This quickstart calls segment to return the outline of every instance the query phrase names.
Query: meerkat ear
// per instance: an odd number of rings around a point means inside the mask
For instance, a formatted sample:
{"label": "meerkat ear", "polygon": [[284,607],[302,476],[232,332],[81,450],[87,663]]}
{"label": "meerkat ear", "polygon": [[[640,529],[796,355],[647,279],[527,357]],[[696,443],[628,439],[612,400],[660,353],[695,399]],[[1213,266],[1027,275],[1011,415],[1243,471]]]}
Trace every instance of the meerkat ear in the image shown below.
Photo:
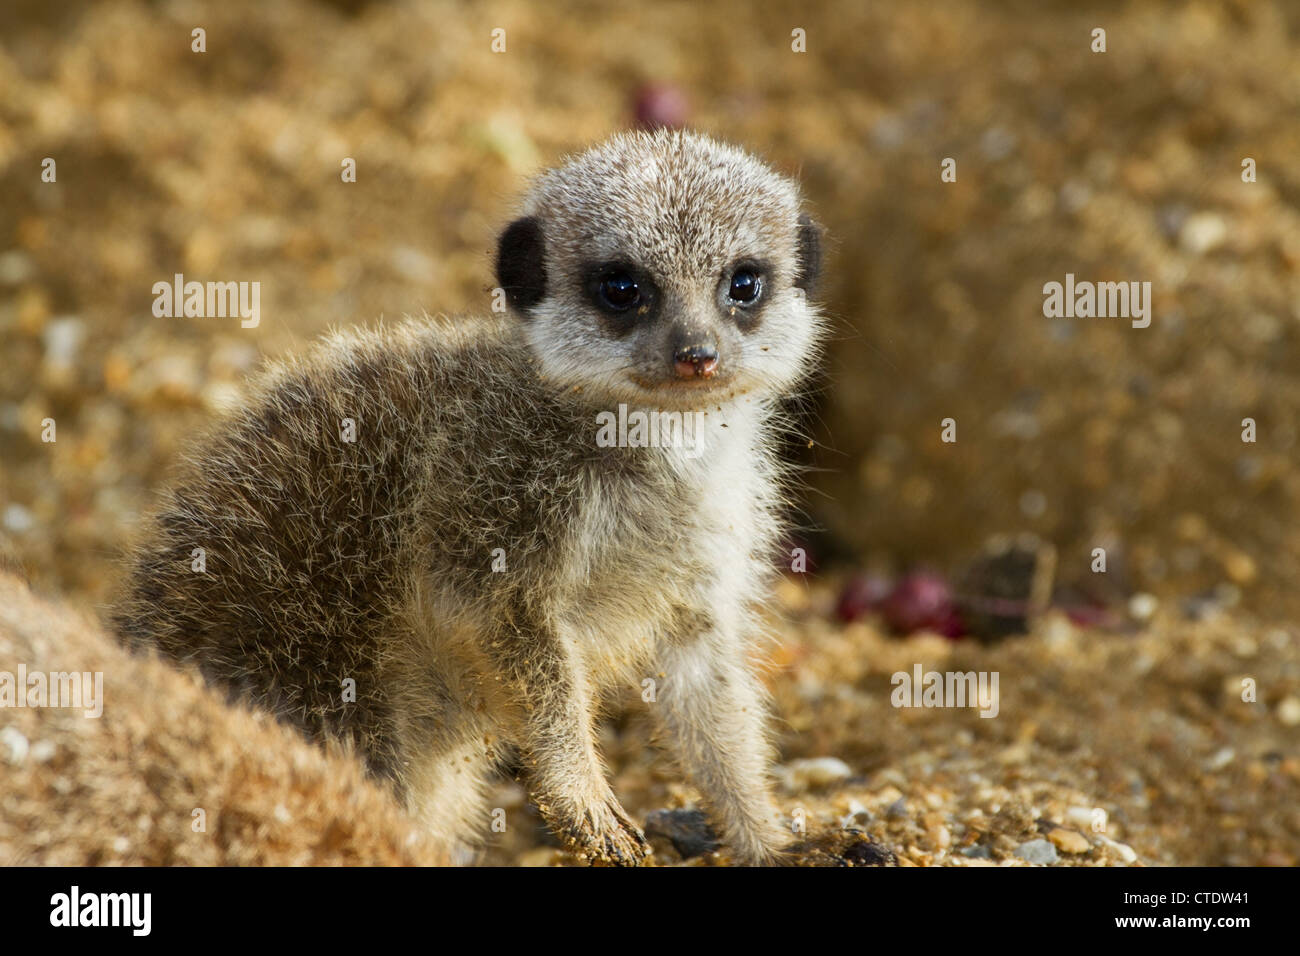
{"label": "meerkat ear", "polygon": [[822,228],[806,214],[801,214],[799,218],[798,243],[798,262],[795,285],[810,295],[814,292],[820,277],[822,261]]}
{"label": "meerkat ear", "polygon": [[504,291],[511,306],[523,314],[540,302],[545,293],[547,280],[544,258],[544,239],[540,220],[531,216],[518,219],[509,225],[499,239],[496,263],[496,273],[499,285]]}

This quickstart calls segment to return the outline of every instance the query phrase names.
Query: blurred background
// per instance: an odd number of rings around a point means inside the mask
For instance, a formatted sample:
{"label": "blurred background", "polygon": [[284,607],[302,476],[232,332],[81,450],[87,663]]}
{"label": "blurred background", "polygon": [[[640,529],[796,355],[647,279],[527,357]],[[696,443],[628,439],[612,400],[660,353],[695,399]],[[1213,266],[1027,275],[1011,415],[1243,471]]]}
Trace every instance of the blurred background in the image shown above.
{"label": "blurred background", "polygon": [[[1268,614],[1294,611],[1300,544],[1296,408],[1300,406],[1300,122],[1300,5],[1276,3],[666,3],[613,8],[589,3],[70,3],[16,0],[0,10],[0,493],[3,534],[36,578],[56,591],[102,600],[122,536],[184,437],[230,396],[261,357],[302,344],[330,326],[410,313],[485,310],[494,238],[532,172],[637,121],[691,125],[752,148],[800,179],[831,240],[823,297],[836,324],[816,427],[812,554],[895,570],[920,563],[956,568],[993,534],[1031,531],[1057,548],[1057,580],[1103,602],[1111,592],[1220,593]],[[262,321],[255,330],[224,319],[154,318],[152,284],[178,272],[193,280],[260,280]],[[1094,281],[1150,281],[1155,318],[1145,330],[1118,319],[1045,319],[1042,286],[1068,273]],[[1109,578],[1099,594],[1090,566],[1093,547],[1107,548]],[[57,160],[57,183],[41,182],[42,158]],[[340,181],[342,158],[356,159],[357,183]],[[941,160],[956,159],[956,183],[940,182]],[[191,52],[193,27],[206,29],[207,53]],[[41,443],[44,418],[57,420],[57,443]],[[1092,53],[1092,29],[1106,29],[1107,52]],[[941,420],[957,421],[957,442],[941,441]],[[1258,442],[1240,440],[1245,417],[1257,421]],[[1245,157],[1257,162],[1257,182],[1241,181]],[[505,29],[505,53],[492,52],[492,29]],[[792,51],[794,28],[806,31],[806,53]]]}
{"label": "blurred background", "polygon": [[[1030,574],[1074,625],[1173,614],[1148,644],[1091,645],[1074,630],[990,663],[1017,670],[1025,707],[1077,707],[1063,716],[923,725],[886,705],[888,669],[949,652],[918,644],[877,666],[863,661],[890,651],[867,631],[792,635],[782,668],[817,667],[864,693],[849,717],[803,686],[778,690],[788,758],[840,752],[865,774],[927,747],[1026,747],[1048,725],[1069,777],[1084,728],[1097,727],[1088,787],[1112,800],[1142,854],[1189,862],[1296,862],[1300,661],[1289,629],[1251,630],[1239,618],[1286,624],[1300,608],[1300,434],[1300,4],[1281,2],[727,3],[188,2],[8,0],[0,10],[0,537],[41,589],[86,606],[108,599],[123,541],[184,440],[230,400],[263,357],[298,348],[330,327],[413,313],[487,310],[494,240],[531,174],[623,127],[686,124],[750,148],[799,180],[830,241],[822,296],[835,332],[817,389],[803,545],[834,582],[828,596],[785,590],[785,610],[855,620],[914,568],[932,568],[941,591],[999,536],[1030,535]],[[244,330],[236,319],[154,317],[152,285],[178,273],[190,280],[260,281],[261,325]],[[1043,284],[1077,280],[1151,282],[1153,322],[1044,317]],[[1264,717],[1231,710],[1240,669],[1267,676]],[[911,794],[901,776],[870,782],[881,807]],[[1210,609],[1231,615],[1224,630],[1182,635]],[[1153,821],[1173,806],[1193,815],[1176,837]],[[901,631],[945,628],[903,606]],[[918,846],[945,846],[942,832],[922,819]],[[42,182],[43,158],[57,160],[57,182]],[[340,181],[343,159],[356,160],[356,183]],[[1093,573],[1094,548],[1107,549],[1106,574]],[[206,30],[206,53],[191,51],[193,29]],[[956,182],[940,181],[944,159],[956,159]],[[46,418],[57,421],[57,442],[41,441]],[[1257,442],[1242,442],[1245,418],[1256,422]],[[941,440],[946,418],[956,420],[956,443]]]}

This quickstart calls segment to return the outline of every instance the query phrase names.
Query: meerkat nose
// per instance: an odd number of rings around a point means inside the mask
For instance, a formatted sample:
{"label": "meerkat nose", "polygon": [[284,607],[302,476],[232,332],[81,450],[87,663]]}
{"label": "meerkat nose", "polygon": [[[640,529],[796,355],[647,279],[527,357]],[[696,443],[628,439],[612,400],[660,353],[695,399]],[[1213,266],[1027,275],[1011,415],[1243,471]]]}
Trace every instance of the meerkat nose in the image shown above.
{"label": "meerkat nose", "polygon": [[678,376],[687,379],[695,377],[707,378],[713,375],[716,370],[718,362],[717,350],[711,345],[695,345],[678,349],[674,355],[675,369]]}

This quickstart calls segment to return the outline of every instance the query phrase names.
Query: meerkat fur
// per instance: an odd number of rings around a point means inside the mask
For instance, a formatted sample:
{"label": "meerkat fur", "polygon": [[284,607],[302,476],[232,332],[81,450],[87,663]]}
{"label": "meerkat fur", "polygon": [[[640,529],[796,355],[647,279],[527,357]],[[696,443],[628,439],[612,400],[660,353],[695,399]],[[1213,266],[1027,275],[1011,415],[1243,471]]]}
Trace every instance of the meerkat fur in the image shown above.
{"label": "meerkat fur", "polygon": [[[605,695],[656,680],[653,714],[735,860],[752,864],[778,860],[785,833],[770,791],[766,702],[750,663],[789,494],[789,472],[775,453],[782,399],[798,389],[817,357],[822,323],[807,296],[819,266],[819,228],[803,214],[796,186],[745,152],[695,133],[621,134],[539,177],[498,244],[497,274],[509,314],[451,320],[427,318],[336,333],[302,356],[279,362],[256,380],[241,407],[195,444],[140,537],[114,621],[123,638],[190,664],[234,695],[274,712],[313,739],[343,739],[437,839],[469,855],[491,826],[484,790],[505,757],[518,755],[534,802],[555,831],[591,860],[635,865],[650,851],[609,787],[592,729]],[[677,414],[700,424],[692,442],[599,441],[599,422],[636,412]]]}
{"label": "meerkat fur", "polygon": [[355,759],[332,745],[317,748],[264,714],[229,705],[209,686],[152,655],[128,655],[117,640],[72,607],[33,593],[23,578],[6,570],[0,544],[0,661],[25,663],[28,674],[49,674],[52,693],[57,679],[84,676],[83,695],[93,674],[103,680],[97,694],[100,714],[89,718],[83,706],[6,706],[0,728],[4,765],[0,777],[0,866],[380,866],[447,865],[451,856],[365,775]]}

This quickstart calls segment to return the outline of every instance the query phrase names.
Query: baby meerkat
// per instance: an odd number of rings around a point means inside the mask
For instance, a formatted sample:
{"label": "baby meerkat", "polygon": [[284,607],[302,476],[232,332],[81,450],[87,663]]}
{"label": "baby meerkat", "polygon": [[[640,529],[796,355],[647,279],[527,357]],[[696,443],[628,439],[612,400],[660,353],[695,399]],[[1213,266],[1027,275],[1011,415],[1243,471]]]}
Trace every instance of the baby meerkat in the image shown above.
{"label": "baby meerkat", "polygon": [[498,245],[496,272],[510,315],[341,332],[261,375],[241,408],[195,446],[146,529],[113,621],[128,643],[156,648],[315,737],[348,740],[430,831],[469,851],[492,822],[485,787],[506,753],[519,756],[534,802],[553,828],[589,858],[634,865],[648,853],[646,841],[611,791],[595,746],[593,725],[602,695],[655,680],[654,715],[735,859],[753,864],[778,859],[785,831],[771,796],[764,696],[749,662],[781,529],[787,472],[775,450],[781,402],[804,379],[820,346],[821,321],[806,297],[819,265],[819,228],[801,213],[797,186],[741,150],[689,132],[619,134],[540,177]]}

